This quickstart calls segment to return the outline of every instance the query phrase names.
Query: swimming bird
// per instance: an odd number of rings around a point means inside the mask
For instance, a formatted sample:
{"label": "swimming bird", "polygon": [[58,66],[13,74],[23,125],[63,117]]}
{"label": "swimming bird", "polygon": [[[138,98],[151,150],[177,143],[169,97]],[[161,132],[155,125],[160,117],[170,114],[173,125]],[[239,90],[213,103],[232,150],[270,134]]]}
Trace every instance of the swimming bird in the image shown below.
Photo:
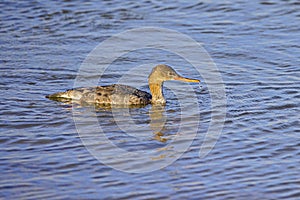
{"label": "swimming bird", "polygon": [[184,78],[177,73],[174,69],[167,65],[163,64],[159,64],[153,68],[151,73],[148,78],[150,93],[140,90],[130,86],[118,84],[109,85],[105,86],[100,86],[84,88],[77,88],[68,90],[64,92],[60,92],[45,96],[52,100],[61,101],[64,99],[71,100],[75,100],[79,101],[83,103],[91,103],[101,105],[136,105],[157,104],[166,104],[162,89],[164,81],[173,80],[188,82],[200,82],[199,80],[195,79]]}

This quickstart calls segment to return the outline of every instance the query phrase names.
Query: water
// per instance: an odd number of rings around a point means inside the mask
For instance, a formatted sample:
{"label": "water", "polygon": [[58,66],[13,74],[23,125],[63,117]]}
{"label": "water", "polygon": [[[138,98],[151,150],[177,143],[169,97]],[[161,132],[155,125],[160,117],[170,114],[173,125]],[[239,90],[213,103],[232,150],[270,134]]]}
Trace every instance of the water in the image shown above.
{"label": "water", "polygon": [[[299,26],[300,12],[299,1],[205,1],[196,3],[147,1],[131,2],[114,0],[101,2],[70,1],[52,2],[28,1],[2,1],[0,18],[1,52],[0,143],[0,196],[4,199],[128,199],[132,198],[147,199],[298,199],[300,195],[300,128],[299,124],[300,56],[300,30]],[[143,26],[151,26],[172,29],[188,35],[203,45],[216,63],[219,69],[225,84],[227,100],[227,109],[226,120],[222,134],[213,150],[204,158],[199,158],[199,151],[211,118],[210,106],[211,102],[206,83],[202,80],[201,88],[192,84],[200,109],[200,113],[193,112],[182,123],[194,128],[196,116],[200,114],[200,121],[197,133],[187,129],[183,133],[197,134],[191,145],[177,161],[156,171],[145,173],[128,173],[116,170],[98,161],[84,145],[76,129],[73,117],[93,114],[106,132],[106,136],[114,145],[132,152],[153,151],[157,156],[158,163],[167,161],[172,150],[163,149],[173,141],[177,134],[180,109],[176,96],[170,89],[165,91],[169,104],[156,114],[166,120],[167,125],[162,135],[152,133],[151,135],[143,134],[136,139],[137,134],[133,132],[128,137],[118,128],[110,110],[100,110],[91,113],[89,108],[77,108],[74,114],[70,105],[51,101],[43,97],[48,94],[73,87],[78,70],[85,58],[98,44],[112,35],[133,28],[138,28]],[[133,52],[115,61],[102,83],[115,83],[123,72],[137,66],[150,63],[166,63],[172,66],[183,75],[193,78],[202,78],[179,57],[170,53],[147,49],[147,53]],[[143,131],[151,129],[151,105],[142,108],[130,110],[130,114]],[[145,77],[152,68],[147,68],[148,71],[135,82],[141,89],[147,90]],[[129,161],[124,164],[128,169],[143,167],[146,163]],[[114,153],[105,143],[97,146],[102,151]],[[122,116],[129,114],[121,110],[114,114]],[[178,83],[169,83],[168,87],[183,85]],[[93,124],[95,132],[94,138],[98,137],[97,127]]]}

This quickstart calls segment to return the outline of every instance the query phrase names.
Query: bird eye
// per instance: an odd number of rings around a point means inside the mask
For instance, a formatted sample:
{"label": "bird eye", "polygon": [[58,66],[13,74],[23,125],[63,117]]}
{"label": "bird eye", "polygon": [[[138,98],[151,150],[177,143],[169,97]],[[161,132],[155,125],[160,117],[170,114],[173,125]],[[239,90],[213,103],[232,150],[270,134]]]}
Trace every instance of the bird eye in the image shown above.
{"label": "bird eye", "polygon": [[168,72],[168,76],[174,76],[174,73],[172,72]]}

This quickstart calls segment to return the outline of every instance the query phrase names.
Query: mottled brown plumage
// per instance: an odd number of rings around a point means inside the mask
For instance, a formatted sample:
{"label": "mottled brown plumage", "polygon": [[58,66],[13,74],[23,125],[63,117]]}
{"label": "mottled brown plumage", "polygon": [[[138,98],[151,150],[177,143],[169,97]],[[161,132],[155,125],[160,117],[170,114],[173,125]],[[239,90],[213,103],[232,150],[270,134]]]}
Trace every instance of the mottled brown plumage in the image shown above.
{"label": "mottled brown plumage", "polygon": [[169,80],[176,80],[188,82],[201,82],[198,80],[185,78],[177,74],[175,70],[170,67],[166,65],[157,65],[152,71],[148,78],[149,86],[151,94],[132,87],[124,85],[116,84],[105,86],[100,86],[85,88],[77,88],[61,92],[56,93],[46,96],[47,98],[58,101],[64,101],[65,99],[69,99],[76,100],[83,103],[92,103],[102,105],[145,105],[150,103],[155,104],[165,104],[165,101],[162,90],[163,82]]}

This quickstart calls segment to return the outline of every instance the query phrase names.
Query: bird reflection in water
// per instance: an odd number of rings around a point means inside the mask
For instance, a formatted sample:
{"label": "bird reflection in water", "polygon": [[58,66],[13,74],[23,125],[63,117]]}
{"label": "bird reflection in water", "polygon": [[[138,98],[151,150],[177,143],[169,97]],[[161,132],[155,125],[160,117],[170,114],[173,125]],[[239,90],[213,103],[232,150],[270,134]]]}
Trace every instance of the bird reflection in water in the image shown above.
{"label": "bird reflection in water", "polygon": [[163,132],[165,127],[165,124],[167,120],[165,113],[165,106],[163,105],[153,105],[149,113],[150,119],[150,127],[156,137],[153,138],[161,142],[166,142],[167,140],[168,139],[162,136],[164,136]]}

